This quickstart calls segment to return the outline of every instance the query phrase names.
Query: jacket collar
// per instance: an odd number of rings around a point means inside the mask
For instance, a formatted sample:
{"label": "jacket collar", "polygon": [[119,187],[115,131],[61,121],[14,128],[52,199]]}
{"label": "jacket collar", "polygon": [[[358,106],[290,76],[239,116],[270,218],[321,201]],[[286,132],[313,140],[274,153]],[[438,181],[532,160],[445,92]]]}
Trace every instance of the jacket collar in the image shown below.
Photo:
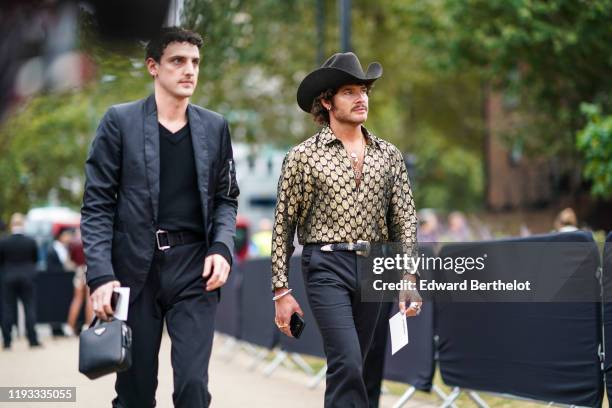
{"label": "jacket collar", "polygon": [[[144,133],[145,163],[154,220],[157,222],[159,201],[159,179],[160,167],[159,144],[159,123],[157,117],[157,106],[154,93],[145,100],[144,109]],[[212,127],[210,121],[205,120],[198,112],[195,106],[190,103],[187,107],[187,118],[190,130],[197,175],[199,192],[203,203],[207,203],[207,197],[209,173],[209,156],[211,137],[215,131]],[[207,220],[207,206],[203,204],[204,219]]]}
{"label": "jacket collar", "polygon": [[156,104],[155,95],[153,92],[152,94],[148,96],[145,100],[145,116],[147,117],[152,114],[155,114],[157,117],[157,109]]}
{"label": "jacket collar", "polygon": [[[160,183],[160,164],[159,127],[155,95],[151,94],[145,101],[144,106],[144,136],[145,162],[151,201],[153,211],[154,219],[157,220],[158,214]],[[209,176],[209,152],[211,148],[208,144],[211,136],[214,132],[209,121],[204,120],[198,112],[195,106],[190,103],[187,107],[187,113],[190,129],[197,175],[198,185],[201,196],[202,202],[206,203],[207,197],[203,194],[208,190]],[[206,210],[206,205],[202,207]],[[204,216],[206,220],[206,214]]]}

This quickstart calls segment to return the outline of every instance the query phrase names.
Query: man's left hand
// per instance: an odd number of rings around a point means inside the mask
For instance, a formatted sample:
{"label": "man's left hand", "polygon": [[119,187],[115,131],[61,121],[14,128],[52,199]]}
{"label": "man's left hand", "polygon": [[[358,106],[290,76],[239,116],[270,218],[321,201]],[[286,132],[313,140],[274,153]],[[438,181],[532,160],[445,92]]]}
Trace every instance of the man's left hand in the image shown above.
{"label": "man's left hand", "polygon": [[202,274],[203,278],[207,279],[206,286],[206,291],[212,291],[224,285],[228,278],[230,270],[230,265],[222,255],[218,254],[213,254],[206,257]]}

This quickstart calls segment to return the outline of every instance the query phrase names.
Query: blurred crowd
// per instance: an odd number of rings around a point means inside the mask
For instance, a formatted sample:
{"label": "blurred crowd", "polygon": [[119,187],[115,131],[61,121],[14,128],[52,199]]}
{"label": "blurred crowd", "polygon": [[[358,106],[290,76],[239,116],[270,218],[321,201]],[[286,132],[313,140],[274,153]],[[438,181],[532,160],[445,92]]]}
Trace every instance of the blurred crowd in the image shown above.
{"label": "blurred crowd", "polygon": [[[481,241],[504,238],[512,235],[494,233],[489,225],[475,214],[468,216],[460,211],[452,211],[443,216],[437,210],[427,208],[419,210],[417,215],[418,221],[417,236],[418,242],[460,242]],[[236,246],[239,260],[270,256],[273,224],[269,218],[261,218],[254,228],[249,228],[248,223],[241,223],[238,228],[241,237]],[[558,213],[552,224],[551,232],[570,232],[578,229],[578,221],[575,211],[571,208],[566,208]],[[525,237],[533,234],[525,224],[520,224],[518,236]],[[295,239],[296,254],[299,254],[299,245]]]}

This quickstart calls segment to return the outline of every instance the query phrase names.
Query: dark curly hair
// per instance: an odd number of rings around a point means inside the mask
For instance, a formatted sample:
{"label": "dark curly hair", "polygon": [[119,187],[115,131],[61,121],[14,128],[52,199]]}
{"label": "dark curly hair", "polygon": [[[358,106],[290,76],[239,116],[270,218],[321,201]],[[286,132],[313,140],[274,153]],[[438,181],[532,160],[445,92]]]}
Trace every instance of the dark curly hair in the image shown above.
{"label": "dark curly hair", "polygon": [[[335,88],[329,88],[321,93],[314,99],[312,107],[310,112],[313,116],[313,120],[320,125],[328,125],[330,121],[329,112],[322,103],[322,100],[326,100],[330,102],[333,108],[333,97],[338,91],[341,87],[350,84],[344,84]],[[363,83],[367,89],[368,95],[373,86],[373,82]]]}
{"label": "dark curly hair", "polygon": [[200,48],[203,43],[202,37],[197,33],[178,27],[165,27],[160,30],[159,34],[150,40],[147,45],[146,48],[145,60],[151,58],[157,62],[161,62],[161,57],[166,47],[173,42],[187,42]]}

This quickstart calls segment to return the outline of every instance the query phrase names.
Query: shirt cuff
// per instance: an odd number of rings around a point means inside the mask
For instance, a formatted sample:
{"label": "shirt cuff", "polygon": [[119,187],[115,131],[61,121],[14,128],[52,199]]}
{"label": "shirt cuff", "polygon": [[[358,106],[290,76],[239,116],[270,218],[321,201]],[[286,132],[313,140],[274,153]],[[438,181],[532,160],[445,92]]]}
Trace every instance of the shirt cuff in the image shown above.
{"label": "shirt cuff", "polygon": [[285,282],[274,280],[271,286],[272,293],[273,292],[278,289],[289,289],[289,286],[287,281],[283,281]]}
{"label": "shirt cuff", "polygon": [[217,241],[212,244],[207,253],[207,256],[211,255],[216,254],[223,256],[231,267],[233,262],[233,259],[230,251],[228,247],[223,243],[219,241]]}
{"label": "shirt cuff", "polygon": [[107,283],[112,281],[117,280],[115,276],[111,275],[106,275],[99,277],[95,278],[88,282],[88,285],[90,289],[90,293],[92,293],[99,287]]}

